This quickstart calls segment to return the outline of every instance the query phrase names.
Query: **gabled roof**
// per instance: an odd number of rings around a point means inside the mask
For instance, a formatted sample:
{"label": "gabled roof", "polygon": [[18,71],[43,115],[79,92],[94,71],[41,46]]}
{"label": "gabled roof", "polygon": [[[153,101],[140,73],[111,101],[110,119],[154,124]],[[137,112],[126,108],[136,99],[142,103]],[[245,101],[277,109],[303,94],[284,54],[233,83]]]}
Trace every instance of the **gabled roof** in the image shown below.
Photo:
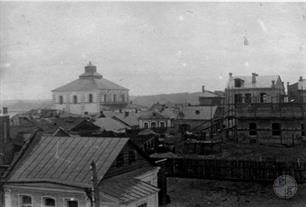
{"label": "gabled roof", "polygon": [[120,201],[120,203],[128,203],[148,196],[159,191],[160,190],[156,187],[148,183],[132,177],[118,176],[111,178],[105,180],[101,182],[100,190],[104,193],[113,197]]}
{"label": "gabled roof", "polygon": [[27,149],[24,155],[16,164],[10,173],[8,178],[8,182],[48,182],[87,188],[91,186],[90,162],[95,161],[97,168],[98,181],[102,179],[128,141],[128,138],[116,138],[86,137],[65,137],[43,136],[33,141],[33,145]]}
{"label": "gabled roof", "polygon": [[243,81],[244,83],[242,88],[272,88],[272,81],[275,81],[275,84],[277,84],[277,81],[280,80],[280,76],[278,75],[259,75],[257,76],[256,77],[256,81],[254,85],[252,82],[252,76],[234,76],[231,78],[230,78],[228,86],[230,88],[234,87],[234,81],[235,79],[239,79]]}
{"label": "gabled roof", "polygon": [[127,126],[121,122],[113,119],[114,118],[106,117],[101,117],[103,118],[99,118],[93,123],[98,126],[102,129],[107,131],[120,132],[121,132],[126,129],[130,129],[131,128]]}
{"label": "gabled roof", "polygon": [[189,107],[184,107],[179,114],[179,118],[181,119],[194,120],[208,120],[213,118],[215,114],[217,107],[218,106],[191,106]]}

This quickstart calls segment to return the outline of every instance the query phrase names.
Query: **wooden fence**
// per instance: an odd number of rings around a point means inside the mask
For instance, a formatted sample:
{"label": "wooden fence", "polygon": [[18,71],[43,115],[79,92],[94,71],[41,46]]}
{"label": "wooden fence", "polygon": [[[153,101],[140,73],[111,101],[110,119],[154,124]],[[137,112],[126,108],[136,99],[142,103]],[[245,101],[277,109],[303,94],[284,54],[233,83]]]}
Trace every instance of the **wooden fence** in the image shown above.
{"label": "wooden fence", "polygon": [[167,160],[166,171],[168,177],[198,178],[207,179],[229,180],[250,181],[257,181],[255,182],[264,181],[272,181],[279,176],[284,174],[293,176],[299,183],[306,183],[306,162],[288,162],[266,161],[235,160],[207,159],[173,158]]}

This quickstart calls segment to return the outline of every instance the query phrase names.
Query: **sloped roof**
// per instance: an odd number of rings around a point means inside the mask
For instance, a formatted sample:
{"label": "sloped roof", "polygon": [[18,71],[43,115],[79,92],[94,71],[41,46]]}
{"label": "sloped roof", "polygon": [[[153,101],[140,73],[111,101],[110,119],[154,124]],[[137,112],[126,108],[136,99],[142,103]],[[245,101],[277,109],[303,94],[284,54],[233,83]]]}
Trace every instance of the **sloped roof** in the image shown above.
{"label": "sloped roof", "polygon": [[199,97],[204,98],[219,97],[218,95],[210,91],[205,90],[205,91],[201,93]]}
{"label": "sloped roof", "polygon": [[280,76],[278,75],[259,75],[257,76],[256,77],[256,82],[254,85],[252,82],[252,76],[233,76],[232,79],[230,79],[228,87],[234,87],[234,80],[236,79],[240,79],[244,81],[243,87],[241,88],[271,88],[272,86],[272,81],[275,81],[275,84],[277,84],[277,82],[280,78]]}
{"label": "sloped roof", "polygon": [[157,135],[159,134],[150,129],[145,129],[141,131],[137,134],[140,135],[144,136],[149,135]]}
{"label": "sloped roof", "polygon": [[131,128],[127,126],[121,122],[113,119],[114,118],[106,117],[101,117],[103,118],[99,118],[93,123],[98,126],[102,129],[108,131],[112,131],[117,132],[121,131],[125,129],[129,129]]}
{"label": "sloped roof", "polygon": [[217,107],[218,106],[191,106],[189,107],[184,107],[179,114],[179,118],[181,119],[198,120],[208,120],[213,118],[215,114]]}
{"label": "sloped roof", "polygon": [[104,78],[98,79],[80,79],[82,78],[75,80],[67,84],[57,88],[53,90],[53,92],[57,92],[74,91],[83,91],[102,90],[112,89],[117,90],[128,90],[128,89],[110,81]]}
{"label": "sloped roof", "polygon": [[117,177],[110,178],[102,181],[101,185],[99,189],[104,193],[113,197],[117,199],[122,203],[128,203],[148,196],[159,191],[160,190],[156,187],[148,183],[135,178],[122,176],[115,176]]}
{"label": "sloped roof", "polygon": [[8,177],[8,182],[52,182],[82,187],[90,187],[91,183],[90,162],[95,161],[97,168],[98,181],[102,179],[114,161],[128,141],[128,138],[116,138],[86,137],[65,137],[43,136],[36,140],[36,144],[29,148],[22,159],[17,164]]}
{"label": "sloped roof", "polygon": [[132,127],[133,126],[138,126],[138,118],[141,114],[143,112],[134,113],[136,112],[129,112],[126,114],[125,112],[121,113],[119,112],[105,111],[103,112],[106,117],[116,118],[126,124]]}
{"label": "sloped roof", "polygon": [[142,112],[140,116],[139,115],[139,119],[168,119],[168,117],[163,116],[161,113],[153,111],[145,111],[147,112]]}

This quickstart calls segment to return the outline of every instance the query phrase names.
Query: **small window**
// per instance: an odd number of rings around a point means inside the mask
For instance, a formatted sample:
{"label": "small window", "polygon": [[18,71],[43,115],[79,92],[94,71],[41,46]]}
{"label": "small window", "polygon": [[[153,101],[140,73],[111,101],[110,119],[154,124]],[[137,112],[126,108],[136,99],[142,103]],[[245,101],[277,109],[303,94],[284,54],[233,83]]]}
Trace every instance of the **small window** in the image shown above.
{"label": "small window", "polygon": [[125,95],[123,93],[121,96],[121,102],[123,102],[124,104],[125,100]]}
{"label": "small window", "polygon": [[240,88],[242,84],[242,81],[239,79],[235,79],[235,87],[239,87]]}
{"label": "small window", "polygon": [[122,167],[124,164],[124,154],[121,152],[118,156],[116,162],[116,167]]}
{"label": "small window", "polygon": [[32,207],[33,205],[32,201],[32,197],[27,195],[21,195],[20,198],[20,203],[21,205],[19,206],[24,207]]}
{"label": "small window", "polygon": [[251,99],[251,94],[250,93],[246,93],[248,94],[245,94],[245,103],[249,104],[253,101]]}
{"label": "small window", "polygon": [[235,104],[239,104],[242,103],[242,94],[235,94],[234,98],[235,100],[234,99],[235,103]]}
{"label": "small window", "polygon": [[64,100],[63,102],[63,96],[59,96],[59,104],[63,104]]}
{"label": "small window", "polygon": [[76,104],[78,103],[78,98],[75,94],[73,97],[73,103]]}
{"label": "small window", "polygon": [[281,134],[281,124],[279,123],[272,123],[272,135],[275,136],[280,136]]}
{"label": "small window", "polygon": [[137,206],[138,207],[147,207],[147,203],[143,203]]}
{"label": "small window", "polygon": [[156,122],[152,122],[151,124],[151,128],[156,128]]}
{"label": "small window", "polygon": [[67,207],[78,207],[78,201],[74,200],[66,200]]}
{"label": "small window", "polygon": [[196,115],[199,115],[200,113],[199,109],[198,111],[197,109],[195,112]]}
{"label": "small window", "polygon": [[160,126],[161,128],[165,128],[165,122],[160,122]]}
{"label": "small window", "polygon": [[265,103],[266,101],[266,93],[260,93],[260,103]]}
{"label": "small window", "polygon": [[131,150],[130,152],[129,150],[129,164],[131,164],[135,162],[136,160],[136,155],[135,151]]}
{"label": "small window", "polygon": [[301,125],[301,135],[304,136],[305,136],[305,130],[303,122]]}
{"label": "small window", "polygon": [[249,123],[249,134],[250,136],[254,136],[257,135],[257,127],[256,123]]}
{"label": "small window", "polygon": [[93,95],[91,94],[90,93],[88,99],[89,97],[89,103],[93,103]]}
{"label": "small window", "polygon": [[47,197],[44,197],[43,200],[44,207],[54,207],[56,206],[55,202],[56,204],[55,199]]}
{"label": "small window", "polygon": [[144,128],[148,128],[148,123],[146,121],[144,124]]}

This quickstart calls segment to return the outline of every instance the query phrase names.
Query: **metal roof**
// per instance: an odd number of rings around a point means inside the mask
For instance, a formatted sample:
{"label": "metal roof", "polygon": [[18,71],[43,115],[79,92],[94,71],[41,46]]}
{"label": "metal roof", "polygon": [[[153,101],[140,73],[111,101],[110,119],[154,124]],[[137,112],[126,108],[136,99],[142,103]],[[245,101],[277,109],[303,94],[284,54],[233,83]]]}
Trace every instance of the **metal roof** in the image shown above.
{"label": "metal roof", "polygon": [[126,129],[130,129],[131,128],[125,125],[121,122],[113,119],[114,118],[106,117],[102,117],[100,118],[99,118],[93,123],[98,126],[102,129],[107,131],[111,131],[118,132],[122,131]]}
{"label": "metal roof", "polygon": [[90,187],[91,182],[90,163],[95,160],[96,164],[98,177],[100,181],[104,176],[123,148],[128,141],[128,138],[112,138],[90,137],[65,137],[43,136],[36,141],[36,144],[29,148],[25,155],[17,164],[10,174],[8,181],[11,182],[33,182],[40,181],[53,182],[83,187]]}
{"label": "metal roof", "polygon": [[82,78],[75,80],[67,84],[57,88],[53,90],[53,92],[57,92],[76,91],[83,91],[102,90],[112,89],[117,90],[128,90],[128,89],[121,86],[108,80],[103,78],[99,79],[80,79]]}
{"label": "metal roof", "polygon": [[122,176],[117,176],[104,180],[101,182],[100,191],[117,199],[121,202],[123,203],[127,203],[143,198],[159,191],[160,190],[156,187],[148,183],[135,178]]}

